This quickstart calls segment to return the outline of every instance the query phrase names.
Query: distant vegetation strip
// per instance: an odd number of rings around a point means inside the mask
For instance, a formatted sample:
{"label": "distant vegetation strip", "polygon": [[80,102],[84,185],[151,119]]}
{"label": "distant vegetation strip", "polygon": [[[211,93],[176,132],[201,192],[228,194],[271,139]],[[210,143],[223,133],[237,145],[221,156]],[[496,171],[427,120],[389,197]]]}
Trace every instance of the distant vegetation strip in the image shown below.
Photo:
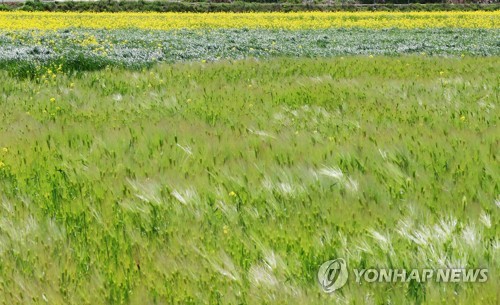
{"label": "distant vegetation strip", "polygon": [[351,1],[334,1],[333,4],[325,1],[318,1],[304,4],[297,1],[253,0],[228,3],[202,2],[178,2],[156,1],[104,1],[74,1],[52,2],[29,1],[23,2],[6,2],[0,5],[0,10],[49,11],[57,11],[64,12],[69,11],[82,12],[86,11],[93,12],[280,12],[303,11],[476,11],[480,10],[493,11],[500,9],[500,4],[450,4],[442,2],[421,4],[417,3],[410,4],[405,0],[387,1],[373,5],[373,1],[366,1],[361,4],[356,4]]}
{"label": "distant vegetation strip", "polygon": [[81,28],[89,28],[118,29],[133,28],[157,30],[188,29],[246,28],[255,29],[286,29],[293,30],[339,28],[362,28],[377,29],[398,28],[402,29],[431,28],[473,28],[496,29],[500,27],[500,11],[450,12],[315,12],[265,13],[134,13],[80,13],[68,12],[64,13],[56,12],[17,12],[0,12],[0,28],[4,30],[18,30],[29,29],[54,30],[74,27]]}
{"label": "distant vegetation strip", "polygon": [[500,56],[500,49],[498,45],[499,29],[395,29],[385,30],[361,29],[276,30],[254,29],[202,29],[165,31],[132,29],[118,30],[72,28],[54,31],[27,30],[19,31],[0,31],[0,68],[9,70],[12,74],[22,77],[41,77],[49,68],[53,70],[57,67],[65,71],[85,71],[102,69],[109,66],[119,66],[138,69],[160,62],[201,61],[215,61],[228,59],[288,57],[298,58],[303,57],[313,58],[358,55],[370,56],[385,55],[397,56],[407,54],[422,56],[453,56],[457,57],[480,56]]}

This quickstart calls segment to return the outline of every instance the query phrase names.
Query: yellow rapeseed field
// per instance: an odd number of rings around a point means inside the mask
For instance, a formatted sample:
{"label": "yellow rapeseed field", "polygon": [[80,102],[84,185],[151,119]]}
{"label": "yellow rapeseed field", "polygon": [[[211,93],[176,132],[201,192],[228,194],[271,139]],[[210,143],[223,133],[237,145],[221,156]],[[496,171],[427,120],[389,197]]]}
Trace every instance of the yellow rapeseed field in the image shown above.
{"label": "yellow rapeseed field", "polygon": [[39,29],[44,30],[51,30],[72,27],[116,29],[129,28],[153,29],[164,30],[186,28],[190,29],[203,28],[254,28],[277,29],[311,29],[334,28],[350,28],[354,27],[367,28],[401,28],[405,29],[418,28],[499,28],[500,11],[487,12],[481,11],[477,12],[305,12],[283,13],[68,13],[32,12],[0,12],[0,29],[7,30]]}

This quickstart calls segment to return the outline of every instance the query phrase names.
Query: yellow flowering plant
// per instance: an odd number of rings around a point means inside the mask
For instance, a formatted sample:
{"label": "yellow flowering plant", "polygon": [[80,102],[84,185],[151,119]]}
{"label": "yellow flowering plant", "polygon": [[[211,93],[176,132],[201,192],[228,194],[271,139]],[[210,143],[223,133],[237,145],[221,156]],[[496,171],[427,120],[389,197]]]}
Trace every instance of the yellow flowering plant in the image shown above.
{"label": "yellow flowering plant", "polygon": [[[287,29],[293,30],[304,29],[351,28],[355,27],[376,29],[385,28],[399,28],[403,29],[424,28],[499,28],[500,11],[448,12],[295,12],[285,13],[279,12],[265,13],[137,13],[123,12],[119,13],[29,12],[21,12],[0,12],[0,28],[6,30],[20,30],[29,29],[52,30],[67,28],[93,28],[116,29],[134,28],[163,30],[180,29],[225,28],[242,28]],[[95,44],[95,40],[90,37],[83,44]]]}

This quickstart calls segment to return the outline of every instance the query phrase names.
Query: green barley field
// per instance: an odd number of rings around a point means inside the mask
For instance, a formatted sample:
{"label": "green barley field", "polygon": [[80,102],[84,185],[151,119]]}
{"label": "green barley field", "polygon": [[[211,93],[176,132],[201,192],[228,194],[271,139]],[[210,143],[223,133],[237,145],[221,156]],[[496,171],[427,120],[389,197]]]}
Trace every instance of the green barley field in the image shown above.
{"label": "green barley field", "polygon": [[[0,304],[499,304],[500,241],[499,237],[500,213],[499,119],[500,57],[410,55],[393,57],[361,55],[328,58],[297,58],[249,59],[163,63],[145,69],[106,68],[99,71],[61,74],[51,71],[35,79],[18,77],[7,70],[0,71]],[[483,283],[444,283],[411,281],[402,283],[357,283],[352,273],[345,287],[329,295],[317,283],[318,268],[324,261],[343,257],[350,268],[488,268],[488,280]]]}

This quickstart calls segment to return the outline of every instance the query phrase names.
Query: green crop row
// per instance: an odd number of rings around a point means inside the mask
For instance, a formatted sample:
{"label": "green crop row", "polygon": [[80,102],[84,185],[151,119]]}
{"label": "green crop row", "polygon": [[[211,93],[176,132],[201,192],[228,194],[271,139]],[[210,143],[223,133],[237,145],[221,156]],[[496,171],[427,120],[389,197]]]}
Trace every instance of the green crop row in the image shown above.
{"label": "green crop row", "polygon": [[12,74],[24,77],[37,77],[46,72],[48,68],[61,65],[64,71],[74,71],[97,70],[109,66],[119,66],[137,69],[159,62],[198,61],[212,61],[226,59],[286,57],[305,57],[309,58],[360,55],[401,55],[405,54],[453,56],[500,56],[500,49],[498,45],[499,30],[465,29],[385,30],[351,29],[304,30],[300,31],[232,29],[204,30],[155,31],[137,30],[103,30],[69,29],[57,31],[0,31],[0,68],[9,70]]}

